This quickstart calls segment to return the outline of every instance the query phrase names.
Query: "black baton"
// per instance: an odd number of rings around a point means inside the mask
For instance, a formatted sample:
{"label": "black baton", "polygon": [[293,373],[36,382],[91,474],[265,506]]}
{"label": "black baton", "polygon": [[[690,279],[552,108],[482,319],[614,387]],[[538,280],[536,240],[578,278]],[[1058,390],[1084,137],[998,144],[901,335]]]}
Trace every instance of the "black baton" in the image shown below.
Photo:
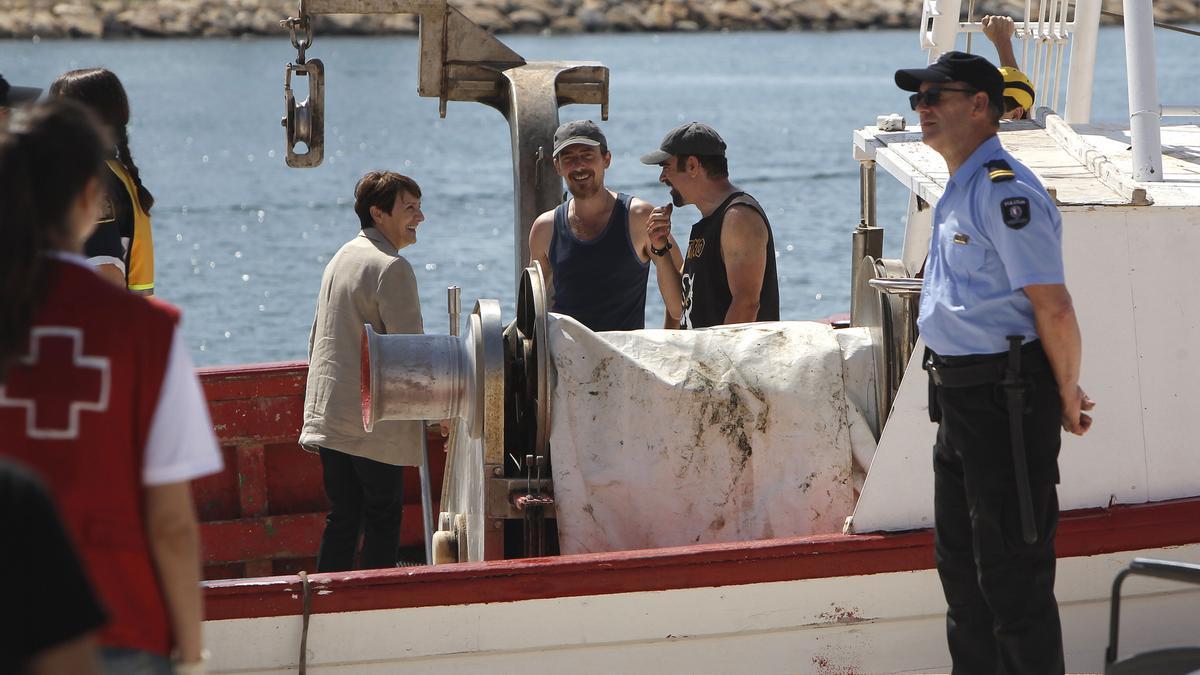
{"label": "black baton", "polygon": [[1024,336],[1006,336],[1009,342],[1008,359],[1005,379],[1001,382],[1006,394],[1013,459],[1023,538],[1026,544],[1036,543],[1038,536],[1033,511],[1030,482],[1027,466],[1023,433],[1023,422],[1025,385],[1021,379],[1021,348]]}

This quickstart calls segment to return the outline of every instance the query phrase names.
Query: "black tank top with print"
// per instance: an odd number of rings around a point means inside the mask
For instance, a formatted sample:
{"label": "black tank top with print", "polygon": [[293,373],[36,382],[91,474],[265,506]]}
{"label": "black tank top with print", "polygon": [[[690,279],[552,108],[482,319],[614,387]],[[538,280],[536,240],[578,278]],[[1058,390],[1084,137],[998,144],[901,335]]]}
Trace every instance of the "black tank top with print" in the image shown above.
{"label": "black tank top with print", "polygon": [[757,321],[779,321],[779,296],[773,233],[765,212],[754,198],[743,192],[734,192],[714,212],[693,225],[685,257],[683,272],[683,309],[680,328],[701,328],[723,324],[732,299],[720,244],[724,216],[730,207],[743,204],[756,210],[766,224],[768,233],[766,260]]}

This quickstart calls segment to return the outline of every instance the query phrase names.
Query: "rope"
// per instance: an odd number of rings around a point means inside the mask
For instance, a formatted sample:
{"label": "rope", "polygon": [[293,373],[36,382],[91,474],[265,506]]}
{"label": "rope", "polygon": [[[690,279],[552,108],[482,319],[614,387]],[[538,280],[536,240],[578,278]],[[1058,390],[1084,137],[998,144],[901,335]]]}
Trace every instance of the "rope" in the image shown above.
{"label": "rope", "polygon": [[[1154,21],[1153,23],[1155,27],[1161,28],[1193,36],[1200,36],[1200,31],[1182,27],[1177,25]],[[1123,14],[1116,12],[1105,10],[1101,10],[1101,14],[1119,19],[1123,22]]]}
{"label": "rope", "polygon": [[311,604],[311,589],[308,577],[306,571],[300,571],[299,575],[302,585],[302,632],[300,646],[300,653],[298,669],[299,675],[306,675],[307,661],[307,640],[309,627]]}

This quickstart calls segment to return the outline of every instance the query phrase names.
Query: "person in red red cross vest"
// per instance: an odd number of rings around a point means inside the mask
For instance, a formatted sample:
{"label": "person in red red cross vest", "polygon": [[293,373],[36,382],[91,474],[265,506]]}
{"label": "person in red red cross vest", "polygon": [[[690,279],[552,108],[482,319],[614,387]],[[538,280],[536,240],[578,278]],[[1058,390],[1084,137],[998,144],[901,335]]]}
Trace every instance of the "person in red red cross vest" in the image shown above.
{"label": "person in red red cross vest", "polygon": [[[12,113],[7,131],[0,131],[0,304],[0,454],[11,456],[38,471],[51,489],[90,578],[111,620],[98,634],[103,664],[107,673],[170,673],[175,653],[175,673],[203,673],[199,539],[189,480],[221,470],[222,462],[199,383],[178,327],[179,313],[168,305],[136,296],[103,281],[78,253],[94,228],[104,192],[101,176],[111,144],[87,110],[65,100]],[[31,542],[0,542],[6,556],[22,551],[38,556]]]}

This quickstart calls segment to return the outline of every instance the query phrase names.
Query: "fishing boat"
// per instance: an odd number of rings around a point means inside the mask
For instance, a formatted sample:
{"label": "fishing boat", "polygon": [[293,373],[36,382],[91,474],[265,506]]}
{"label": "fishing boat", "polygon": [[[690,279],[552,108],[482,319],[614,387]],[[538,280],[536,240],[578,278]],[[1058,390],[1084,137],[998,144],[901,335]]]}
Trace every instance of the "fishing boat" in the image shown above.
{"label": "fishing boat", "polygon": [[[322,13],[413,12],[421,17],[421,95],[491,104],[509,119],[514,151],[517,314],[506,323],[495,300],[480,299],[465,319],[465,335],[364,337],[364,424],[388,418],[457,420],[446,449],[431,435],[428,466],[407,476],[403,542],[440,564],[310,575],[325,509],[317,459],[297,449],[306,367],[302,362],[201,370],[227,471],[196,484],[206,560],[206,636],[213,672],[270,673],[312,668],[330,672],[794,672],[853,673],[946,671],[945,604],[932,557],[932,442],[915,314],[932,213],[949,177],[945,165],[900,118],[886,116],[849,134],[861,175],[862,220],[851,234],[852,307],[849,324],[728,328],[748,355],[764,336],[831,335],[842,422],[827,431],[847,472],[821,488],[847,497],[804,529],[747,538],[693,535],[667,511],[622,513],[626,523],[648,523],[662,545],[613,545],[609,551],[571,535],[582,514],[619,513],[622,506],[573,503],[562,427],[577,410],[561,402],[572,376],[562,356],[569,349],[616,350],[695,338],[664,331],[596,340],[548,313],[540,271],[525,267],[528,224],[561,196],[557,180],[544,180],[558,105],[607,103],[607,69],[599,64],[527,63],[441,0],[305,0],[291,26],[299,58],[288,69],[288,162],[299,167],[320,163],[324,66],[304,57],[312,38],[307,18]],[[1161,120],[1200,114],[1200,105],[1164,105],[1157,99],[1151,5],[1127,0],[1124,15],[1130,98],[1129,126],[1091,124],[1092,78],[1100,13],[1100,0],[1030,2],[1017,35],[1041,106],[1031,119],[1001,125],[1003,146],[1037,173],[1063,212],[1065,269],[1084,337],[1084,387],[1098,403],[1096,428],[1086,438],[1063,438],[1057,585],[1068,671],[1098,672],[1117,657],[1196,642],[1200,589],[1161,579],[1138,579],[1125,584],[1119,654],[1105,654],[1113,578],[1137,556],[1200,563],[1200,464],[1186,419],[1200,394],[1200,304],[1190,299],[1189,262],[1200,245],[1200,125]],[[978,27],[957,0],[929,0],[919,35],[931,60]],[[875,216],[875,183],[879,168],[906,188],[908,205],[902,251],[886,258]],[[628,394],[633,370],[598,372],[595,381]],[[609,442],[624,444],[638,438],[610,423]],[[309,77],[309,100],[297,102],[290,85]],[[669,504],[676,486],[662,485],[655,504]],[[723,427],[725,409],[714,409],[710,426]],[[460,323],[456,302],[450,302],[452,334]],[[785,413],[757,418],[768,428]]]}

